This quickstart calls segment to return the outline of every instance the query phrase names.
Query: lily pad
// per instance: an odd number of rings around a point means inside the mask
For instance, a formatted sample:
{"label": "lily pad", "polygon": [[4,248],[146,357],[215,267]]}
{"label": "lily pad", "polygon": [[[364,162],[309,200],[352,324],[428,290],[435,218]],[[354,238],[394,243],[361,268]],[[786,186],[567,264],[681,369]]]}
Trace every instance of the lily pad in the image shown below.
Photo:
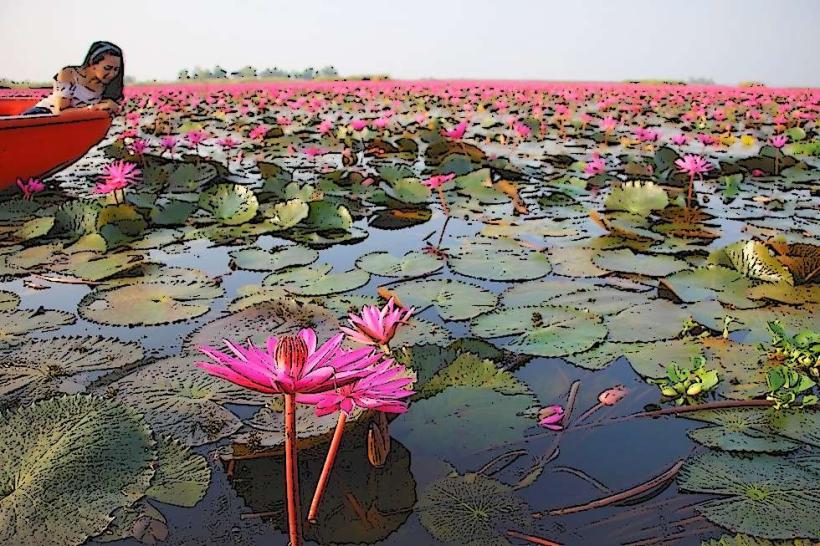
{"label": "lily pad", "polygon": [[422,252],[412,251],[405,254],[400,258],[396,258],[388,252],[381,251],[366,254],[358,258],[356,262],[357,267],[374,275],[396,278],[414,277],[433,273],[444,267],[444,263],[435,257]]}
{"label": "lily pad", "polygon": [[178,441],[168,436],[163,436],[158,439],[156,447],[158,460],[157,470],[145,494],[152,499],[161,502],[178,506],[191,507],[197,504],[204,496],[210,482],[211,472],[204,457],[192,452]]}
{"label": "lily pad", "polygon": [[81,299],[78,305],[79,314],[87,320],[103,324],[127,326],[169,324],[201,316],[209,311],[211,300],[224,294],[224,289],[202,272],[195,269],[168,267],[154,271],[147,276],[123,280],[96,288]]}
{"label": "lily pad", "polygon": [[339,273],[332,273],[332,264],[322,264],[315,267],[299,267],[284,272],[268,275],[263,281],[263,286],[274,287],[280,286],[290,293],[302,296],[320,296],[341,293],[356,289],[366,284],[370,278],[369,273],[358,269],[354,269]]}
{"label": "lily pad", "polygon": [[769,426],[770,418],[770,410],[758,408],[727,408],[729,409],[705,410],[686,415],[687,418],[708,422],[719,426],[712,426],[689,431],[688,435],[697,442],[712,448],[727,451],[760,452],[782,453],[792,451],[799,448],[801,444],[772,432]]}
{"label": "lily pad", "polygon": [[509,546],[510,542],[503,535],[505,529],[528,529],[532,524],[532,510],[522,498],[517,495],[511,486],[480,474],[471,473],[464,475],[452,475],[431,483],[421,494],[417,508],[420,522],[436,540],[442,543],[469,546]]}
{"label": "lily pad", "polygon": [[94,397],[75,395],[46,400],[5,415],[0,422],[0,542],[25,546],[49,544],[80,545],[89,537],[101,533],[113,519],[108,515],[117,508],[130,505],[144,495],[154,473],[151,465],[156,456],[150,430],[137,413],[120,404]]}
{"label": "lily pad", "polygon": [[601,316],[571,308],[543,305],[541,306],[526,306],[498,309],[475,318],[470,325],[472,333],[478,337],[491,338],[517,336],[501,346],[512,352],[548,357],[556,357],[569,355],[587,350],[605,338],[608,330],[601,322]]}
{"label": "lily pad", "polygon": [[727,246],[720,250],[713,253],[710,257],[711,262],[732,267],[748,278],[768,282],[783,282],[794,284],[792,275],[775,257],[771,255],[768,248],[762,243],[752,240],[747,241],[741,241]]}
{"label": "lily pad", "polygon": [[654,210],[664,209],[669,203],[668,196],[662,188],[651,182],[642,183],[638,181],[633,181],[614,186],[611,190],[605,201],[604,205],[606,210],[621,211],[647,216]]}
{"label": "lily pad", "polygon": [[256,214],[258,207],[257,198],[251,190],[244,186],[236,184],[218,184],[203,191],[199,198],[199,206],[211,213],[216,220],[226,225],[238,225],[250,221]]}
{"label": "lily pad", "polygon": [[694,316],[697,322],[700,315],[713,316],[721,316],[724,312],[719,303],[715,302],[700,302],[686,306],[679,306],[666,300],[656,299],[644,304],[634,306],[614,315],[607,316],[605,320],[609,331],[609,340],[619,342],[642,342],[666,340],[676,338],[680,334],[684,320]]}
{"label": "lily pad", "polygon": [[680,472],[678,480],[680,488],[691,492],[721,494],[722,498],[707,501],[696,506],[696,510],[712,522],[734,531],[769,539],[785,539],[820,536],[820,520],[816,516],[820,508],[820,481],[814,473],[778,457],[760,454],[743,458],[723,453],[710,452],[689,459]]}
{"label": "lily pad", "polygon": [[269,271],[274,272],[297,266],[309,265],[318,259],[319,253],[315,250],[299,245],[273,247],[270,251],[256,248],[246,249],[230,252],[233,264],[236,268],[254,271]]}
{"label": "lily pad", "polygon": [[628,248],[602,251],[592,260],[597,266],[607,270],[625,273],[630,273],[655,277],[661,277],[690,268],[689,264],[672,256],[662,255],[636,254]]}
{"label": "lily pad", "polygon": [[2,290],[0,290],[0,311],[11,311],[15,310],[18,306],[20,302],[20,297],[13,292]]}
{"label": "lily pad", "polygon": [[483,359],[471,353],[462,353],[450,364],[440,370],[421,387],[418,392],[420,397],[425,398],[435,395],[452,386],[472,387],[490,389],[507,395],[531,394],[529,388],[509,372],[499,369],[493,361],[488,359]]}
{"label": "lily pad", "polygon": [[512,281],[517,280],[528,280],[540,278],[551,272],[551,266],[548,258],[545,254],[526,247],[514,239],[506,238],[497,238],[480,236],[465,241],[456,249],[449,251],[448,263],[453,270],[465,276],[488,280]]}
{"label": "lily pad", "polygon": [[495,308],[497,304],[497,296],[491,292],[471,284],[449,279],[433,279],[431,280],[417,280],[401,283],[391,287],[391,292],[396,294],[403,305],[407,307],[414,306],[420,312],[428,307],[433,306],[444,320],[466,320]]}
{"label": "lily pad", "polygon": [[73,336],[44,339],[28,339],[16,346],[0,349],[0,399],[13,395],[27,402],[52,396],[61,392],[69,393],[84,390],[84,386],[69,379],[76,374],[121,368],[143,359],[142,347],[136,342],[124,342],[116,339],[99,336]]}
{"label": "lily pad", "polygon": [[72,314],[64,311],[52,310],[45,310],[40,308],[35,310],[29,309],[19,309],[0,312],[0,347],[20,343],[30,331],[45,332],[59,329],[63,326],[73,324],[77,318]]}

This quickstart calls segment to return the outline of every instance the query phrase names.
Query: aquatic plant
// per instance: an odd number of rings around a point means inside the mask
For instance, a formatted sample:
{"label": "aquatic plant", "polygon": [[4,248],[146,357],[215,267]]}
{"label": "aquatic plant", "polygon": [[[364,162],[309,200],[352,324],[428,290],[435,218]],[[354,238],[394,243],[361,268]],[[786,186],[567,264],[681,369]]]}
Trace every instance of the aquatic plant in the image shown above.
{"label": "aquatic plant", "polygon": [[350,313],[348,321],[351,326],[339,328],[352,340],[362,344],[379,346],[384,352],[389,353],[388,344],[395,334],[399,324],[405,324],[416,309],[412,307],[408,309],[396,305],[392,296],[384,307],[380,309],[376,306],[363,306],[360,314]]}
{"label": "aquatic plant", "polygon": [[697,174],[702,180],[702,175],[708,172],[712,169],[712,165],[701,156],[691,154],[683,156],[674,163],[678,168],[678,172],[689,175],[689,185],[687,195],[687,209],[691,207],[691,203],[693,195],[694,183],[694,179]]}
{"label": "aquatic plant", "polygon": [[691,404],[696,404],[716,387],[720,380],[716,371],[705,369],[706,359],[702,356],[694,356],[691,361],[691,366],[683,367],[673,362],[667,368],[666,377],[649,381],[658,385],[665,400],[674,401],[676,405]]}

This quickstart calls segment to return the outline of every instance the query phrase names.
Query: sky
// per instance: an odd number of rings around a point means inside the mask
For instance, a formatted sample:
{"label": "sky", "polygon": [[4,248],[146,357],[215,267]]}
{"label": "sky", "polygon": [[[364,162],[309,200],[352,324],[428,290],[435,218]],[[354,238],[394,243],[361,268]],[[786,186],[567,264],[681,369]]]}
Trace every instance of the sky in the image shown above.
{"label": "sky", "polygon": [[579,81],[708,78],[725,85],[754,79],[772,86],[820,86],[820,0],[468,0],[237,0],[141,0],[133,3],[115,0],[0,0],[0,79],[47,81],[64,65],[80,64],[92,40],[109,40],[123,47],[127,74],[141,80],[173,80],[181,68],[222,66],[230,72],[248,64],[260,68],[276,66],[289,70],[332,65],[343,75],[378,73],[401,79],[509,79]]}

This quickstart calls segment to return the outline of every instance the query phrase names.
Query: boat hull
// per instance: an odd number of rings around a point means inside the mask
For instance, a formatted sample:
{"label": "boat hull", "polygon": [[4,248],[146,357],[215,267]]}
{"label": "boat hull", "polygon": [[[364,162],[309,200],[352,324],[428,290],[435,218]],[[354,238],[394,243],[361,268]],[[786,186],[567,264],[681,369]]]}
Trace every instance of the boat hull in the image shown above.
{"label": "boat hull", "polygon": [[17,179],[42,178],[52,175],[77,161],[104,138],[112,124],[108,112],[89,110],[71,110],[55,115],[51,114],[23,116],[19,114],[34,105],[38,99],[0,98],[0,190],[15,184]]}

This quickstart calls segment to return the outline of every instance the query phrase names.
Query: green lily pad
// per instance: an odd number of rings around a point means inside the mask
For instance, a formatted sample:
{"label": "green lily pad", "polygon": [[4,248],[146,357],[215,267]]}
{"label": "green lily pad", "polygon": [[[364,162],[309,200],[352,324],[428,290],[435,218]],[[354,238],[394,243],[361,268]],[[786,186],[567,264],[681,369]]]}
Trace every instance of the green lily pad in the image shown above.
{"label": "green lily pad", "polygon": [[767,282],[785,282],[789,284],[795,284],[791,273],[775,258],[771,255],[768,248],[763,244],[757,241],[749,241],[739,241],[714,252],[709,258],[710,262],[732,267],[745,276],[751,279]]}
{"label": "green lily pad", "polygon": [[309,203],[309,212],[306,218],[302,222],[306,229],[318,231],[335,230],[349,231],[353,226],[353,220],[349,210],[346,206],[328,201],[313,201]]}
{"label": "green lily pad", "polygon": [[609,332],[609,340],[619,342],[642,342],[666,340],[676,338],[680,334],[683,322],[694,315],[697,322],[700,315],[718,316],[722,314],[723,310],[718,302],[700,302],[686,306],[679,306],[666,300],[656,299],[644,304],[634,306],[614,315],[608,315],[605,319]]}
{"label": "green lily pad", "polygon": [[445,346],[452,341],[452,337],[450,333],[447,329],[440,325],[430,321],[416,317],[411,317],[410,323],[400,326],[390,343],[390,347],[399,347],[410,346],[423,343]]}
{"label": "green lily pad", "polygon": [[495,308],[497,304],[497,296],[491,292],[474,285],[450,279],[424,279],[404,282],[391,287],[391,291],[398,296],[403,305],[408,307],[413,306],[420,312],[432,305],[444,320],[466,320]]}
{"label": "green lily pad", "polygon": [[196,446],[211,443],[235,433],[242,426],[241,419],[220,404],[227,402],[263,404],[272,398],[239,387],[225,380],[211,376],[195,366],[195,361],[211,361],[206,355],[202,354],[198,359],[192,356],[172,357],[159,360],[141,368],[106,387],[105,391],[113,394],[115,399],[136,409],[142,414],[155,433],[171,436],[180,440],[185,446]]}
{"label": "green lily pad", "polygon": [[249,338],[258,347],[265,346],[266,339],[271,336],[294,335],[302,328],[312,328],[316,330],[317,337],[320,343],[338,333],[339,323],[335,313],[315,304],[298,302],[289,298],[280,298],[274,300],[257,303],[206,324],[188,336],[183,343],[183,349],[188,352],[196,352],[196,345],[223,346],[222,338],[243,342]]}
{"label": "green lily pad", "polygon": [[419,396],[423,398],[428,398],[437,394],[452,386],[458,386],[490,389],[507,395],[532,394],[528,387],[509,372],[499,369],[493,361],[488,359],[483,359],[471,353],[462,353],[450,364],[440,370],[418,390]]}
{"label": "green lily pad", "polygon": [[78,252],[73,252],[67,263],[57,266],[55,270],[79,279],[91,281],[99,281],[133,269],[143,263],[144,255],[139,252],[121,252],[114,254],[107,254],[101,255],[96,252]]}
{"label": "green lily pad", "polygon": [[116,339],[99,336],[72,336],[43,339],[28,339],[15,346],[0,349],[0,399],[13,395],[27,403],[35,400],[49,397],[61,392],[71,393],[84,388],[83,385],[72,382],[71,376],[81,373],[115,369],[132,364],[142,359],[143,353],[141,346],[134,342],[124,342]]}
{"label": "green lily pad", "polygon": [[516,494],[511,486],[480,474],[471,473],[464,475],[452,475],[431,483],[422,491],[417,508],[420,521],[427,531],[440,543],[468,546],[510,546],[503,533],[506,529],[527,530],[532,524],[532,510],[522,498]]}
{"label": "green lily pad", "polygon": [[121,279],[99,287],[85,295],[78,304],[78,311],[84,319],[103,324],[127,326],[169,324],[200,316],[208,312],[211,300],[224,294],[224,289],[202,272],[196,269],[165,267],[153,271],[149,275],[128,279]]}
{"label": "green lily pad", "polygon": [[722,302],[740,308],[752,308],[761,306],[762,304],[751,300],[746,293],[754,286],[750,280],[733,269],[721,266],[712,265],[692,270],[678,272],[662,280],[661,285],[664,289],[669,291],[679,300],[686,303],[691,303],[711,299],[716,299]]}
{"label": "green lily pad", "polygon": [[354,269],[339,273],[332,273],[332,264],[321,264],[314,267],[299,267],[284,272],[269,274],[263,281],[263,286],[276,287],[280,286],[290,293],[302,296],[319,296],[346,292],[360,287],[368,283],[370,278],[369,273],[358,269]]}
{"label": "green lily pad", "polygon": [[397,258],[385,251],[366,254],[359,257],[356,262],[357,267],[374,275],[396,278],[414,277],[433,273],[444,267],[444,263],[435,257],[422,252],[412,251],[404,254],[401,258]]}
{"label": "green lily pad", "polygon": [[20,240],[29,240],[46,235],[52,228],[54,224],[54,216],[46,217],[37,218],[27,221],[14,232],[13,236]]}
{"label": "green lily pad", "polygon": [[130,241],[138,237],[145,231],[147,224],[142,215],[132,206],[128,204],[119,204],[117,205],[109,205],[102,208],[96,218],[96,230],[106,241],[108,248],[114,248]]}
{"label": "green lily pad", "polygon": [[651,182],[642,183],[638,181],[633,181],[614,186],[607,197],[604,204],[606,210],[619,211],[624,211],[643,216],[648,216],[652,211],[664,209],[670,203],[665,190]]}
{"label": "green lily pad", "polygon": [[690,438],[710,448],[728,451],[782,453],[797,450],[801,444],[772,432],[768,425],[770,421],[769,410],[758,408],[726,408],[728,409],[708,410],[687,414],[687,418],[708,422],[719,426],[713,426],[691,430],[688,434]]}
{"label": "green lily pad", "polygon": [[480,236],[465,241],[456,249],[449,251],[448,263],[455,272],[470,277],[488,280],[498,280],[503,281],[526,280],[541,278],[551,272],[551,266],[549,260],[545,254],[523,246],[518,242],[509,238],[497,238]]}
{"label": "green lily pad", "polygon": [[543,305],[541,306],[525,306],[499,309],[474,318],[470,325],[471,332],[478,337],[493,338],[512,336],[517,336],[501,346],[512,352],[549,357],[556,357],[569,355],[587,350],[605,338],[608,330],[601,322],[600,316],[570,308]]}
{"label": "green lily pad", "polygon": [[258,207],[257,198],[251,190],[244,186],[236,184],[217,184],[202,192],[199,198],[199,206],[212,214],[215,219],[224,225],[238,225],[250,221],[256,214]]}
{"label": "green lily pad", "polygon": [[20,297],[16,293],[4,290],[0,290],[0,312],[5,311],[11,311],[15,310],[18,306],[20,302]]}
{"label": "green lily pad", "polygon": [[0,543],[36,546],[47,544],[80,545],[89,537],[101,533],[113,519],[108,515],[116,509],[132,504],[145,494],[154,472],[151,465],[156,456],[150,430],[137,413],[122,405],[96,397],[77,395],[46,400],[4,415],[0,421]]}
{"label": "green lily pad", "polygon": [[688,460],[679,474],[678,483],[683,490],[699,493],[717,493],[724,497],[698,504],[696,510],[712,522],[735,531],[769,539],[785,539],[820,536],[820,520],[816,516],[820,508],[820,481],[815,473],[775,456],[760,454],[743,458],[721,453],[709,452]]}
{"label": "green lily pad", "polygon": [[290,200],[276,203],[272,205],[267,203],[261,206],[259,210],[262,215],[270,220],[274,225],[280,229],[287,229],[296,225],[307,217],[310,211],[310,207],[306,202],[299,198],[295,198]]}
{"label": "green lily pad", "polygon": [[601,251],[592,261],[599,267],[612,271],[645,275],[655,277],[661,277],[690,268],[689,263],[668,255],[658,255],[636,254],[629,248],[618,249]]}
{"label": "green lily pad", "polygon": [[809,540],[798,539],[794,540],[772,541],[741,534],[737,534],[733,536],[729,535],[724,535],[717,539],[706,540],[701,542],[701,546],[814,546],[813,541]]}
{"label": "green lily pad", "polygon": [[451,461],[479,452],[491,444],[504,444],[522,439],[525,430],[534,424],[533,420],[520,414],[538,403],[533,395],[506,395],[490,389],[458,386],[453,386],[432,397],[414,402],[412,410],[400,416],[390,424],[391,436],[406,445],[416,445],[415,452],[443,458]]}
{"label": "green lily pad", "polygon": [[13,310],[0,312],[0,347],[7,345],[14,345],[21,342],[29,332],[45,332],[59,329],[63,326],[72,324],[77,320],[74,315],[64,311],[48,310],[17,309]]}
{"label": "green lily pad", "polygon": [[236,268],[254,271],[269,271],[274,272],[283,270],[291,267],[309,265],[318,259],[319,253],[315,250],[299,245],[273,247],[270,251],[256,248],[246,249],[230,252],[233,264]]}
{"label": "green lily pad", "polygon": [[158,461],[157,469],[150,486],[146,491],[146,495],[152,499],[161,502],[178,506],[193,507],[203,498],[210,482],[211,472],[204,457],[192,452],[178,441],[168,436],[161,436],[156,444]]}

